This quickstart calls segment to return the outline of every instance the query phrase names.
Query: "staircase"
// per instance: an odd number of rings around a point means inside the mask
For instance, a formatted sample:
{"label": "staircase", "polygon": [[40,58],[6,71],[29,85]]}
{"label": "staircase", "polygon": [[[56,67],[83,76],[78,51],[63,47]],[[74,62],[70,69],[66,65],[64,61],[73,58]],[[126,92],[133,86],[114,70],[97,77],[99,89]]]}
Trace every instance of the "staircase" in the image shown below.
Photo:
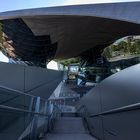
{"label": "staircase", "polygon": [[[61,99],[62,101],[62,97],[64,98],[65,102],[64,104],[58,104],[59,109],[60,107],[61,113],[61,117],[57,118],[55,121],[54,125],[53,130],[46,134],[46,137],[42,140],[96,140],[94,137],[89,134],[88,129],[85,128],[83,122],[82,118],[81,117],[77,117],[79,116],[76,109],[74,104],[72,104],[74,99],[75,103],[77,102],[77,96],[79,100],[79,98],[78,94],[70,89],[65,83],[63,83],[61,89],[61,91],[59,97],[58,96],[56,104],[59,100],[58,99]],[[51,98],[52,102],[56,101],[55,100],[55,98]],[[67,100],[69,98],[71,99]],[[71,98],[69,97],[73,97]],[[74,95],[76,96],[73,96]]]}
{"label": "staircase", "polygon": [[96,139],[89,135],[88,131],[85,128],[83,124],[82,118],[80,117],[73,117],[69,116],[71,117],[60,117],[55,123],[53,131],[47,134],[45,139],[42,140],[75,140],[73,139],[78,140],[96,140]]}

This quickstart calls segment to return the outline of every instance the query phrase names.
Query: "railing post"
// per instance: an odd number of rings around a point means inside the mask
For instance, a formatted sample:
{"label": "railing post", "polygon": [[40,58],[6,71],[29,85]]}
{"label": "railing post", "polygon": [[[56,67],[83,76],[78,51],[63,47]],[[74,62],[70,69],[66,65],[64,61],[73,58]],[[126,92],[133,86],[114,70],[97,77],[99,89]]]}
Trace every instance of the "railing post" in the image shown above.
{"label": "railing post", "polygon": [[43,111],[44,115],[47,115],[43,117],[44,124],[43,129],[42,136],[43,138],[46,132],[47,132],[48,126],[48,118],[47,113],[48,109],[47,111],[48,103],[47,101],[44,101],[44,106]]}
{"label": "railing post", "polygon": [[47,111],[48,103],[49,102],[45,101],[44,112],[45,115],[47,115]]}
{"label": "railing post", "polygon": [[[35,97],[31,97],[31,99],[29,107],[29,111],[31,112],[33,108],[34,98]],[[28,117],[31,117],[31,114],[29,112]]]}
{"label": "railing post", "polygon": [[[38,136],[37,131],[38,119],[38,115],[36,114],[35,114],[33,119],[31,133],[31,140],[37,140],[37,134]],[[35,109],[35,113],[39,113],[40,105],[40,97],[37,97],[36,105]]]}

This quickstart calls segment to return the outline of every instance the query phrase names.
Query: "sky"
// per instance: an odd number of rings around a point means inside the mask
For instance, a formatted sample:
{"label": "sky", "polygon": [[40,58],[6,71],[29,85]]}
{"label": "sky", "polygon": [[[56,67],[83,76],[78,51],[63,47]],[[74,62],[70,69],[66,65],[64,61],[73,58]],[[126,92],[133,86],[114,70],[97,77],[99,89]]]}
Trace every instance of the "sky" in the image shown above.
{"label": "sky", "polygon": [[52,61],[49,62],[47,66],[48,69],[51,69],[58,70],[58,66],[56,62],[52,60]]}
{"label": "sky", "polygon": [[[127,2],[140,1],[140,0],[0,0],[1,1],[0,8],[0,12],[8,11],[12,10],[16,10],[32,8],[47,7],[58,6],[69,5],[86,4],[102,3],[106,3],[121,2]],[[7,56],[6,58],[0,51],[0,61],[7,62],[8,62]],[[51,67],[55,67],[56,69],[56,63],[55,65],[53,61],[52,64],[49,65],[50,69]]]}
{"label": "sky", "polygon": [[7,57],[6,56],[1,53],[3,52],[0,52],[0,61],[4,62],[8,62],[9,61]]}
{"label": "sky", "polygon": [[99,3],[104,3],[119,2],[135,1],[140,1],[140,0],[0,0],[1,1],[2,1],[0,5],[0,12],[14,10],[25,9],[32,8],[45,7],[56,6],[69,5],[84,4]]}

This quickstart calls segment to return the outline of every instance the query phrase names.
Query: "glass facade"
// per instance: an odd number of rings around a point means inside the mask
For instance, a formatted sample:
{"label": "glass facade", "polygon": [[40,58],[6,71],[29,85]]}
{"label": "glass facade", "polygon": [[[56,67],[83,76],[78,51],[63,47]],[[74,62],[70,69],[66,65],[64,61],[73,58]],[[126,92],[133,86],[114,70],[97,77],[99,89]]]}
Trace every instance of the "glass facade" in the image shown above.
{"label": "glass facade", "polygon": [[101,81],[109,76],[122,70],[129,67],[134,65],[140,63],[140,36],[128,36],[118,40],[109,46],[104,49],[101,56],[100,61],[101,59],[103,60],[101,64],[97,63],[86,66],[81,67],[81,69],[79,73],[79,75],[82,75],[84,80],[88,82],[92,82],[97,83],[101,82]]}

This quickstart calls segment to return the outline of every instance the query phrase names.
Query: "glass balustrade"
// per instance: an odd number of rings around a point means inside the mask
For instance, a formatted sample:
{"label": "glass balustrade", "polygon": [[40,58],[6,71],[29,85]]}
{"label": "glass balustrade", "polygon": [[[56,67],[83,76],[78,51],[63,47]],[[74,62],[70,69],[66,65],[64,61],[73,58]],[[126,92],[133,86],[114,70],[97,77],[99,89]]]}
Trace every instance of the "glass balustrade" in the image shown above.
{"label": "glass balustrade", "polygon": [[[49,110],[50,110],[49,106],[50,107],[49,103],[45,100],[40,98],[41,97],[37,97],[23,93],[22,92],[6,88],[7,87],[0,87],[0,139],[3,140],[21,140],[25,139],[29,140],[35,140],[40,137],[44,137],[44,136],[49,128],[50,115]],[[51,115],[53,113],[54,113],[52,109]],[[54,110],[55,112],[57,111],[55,110]]]}

